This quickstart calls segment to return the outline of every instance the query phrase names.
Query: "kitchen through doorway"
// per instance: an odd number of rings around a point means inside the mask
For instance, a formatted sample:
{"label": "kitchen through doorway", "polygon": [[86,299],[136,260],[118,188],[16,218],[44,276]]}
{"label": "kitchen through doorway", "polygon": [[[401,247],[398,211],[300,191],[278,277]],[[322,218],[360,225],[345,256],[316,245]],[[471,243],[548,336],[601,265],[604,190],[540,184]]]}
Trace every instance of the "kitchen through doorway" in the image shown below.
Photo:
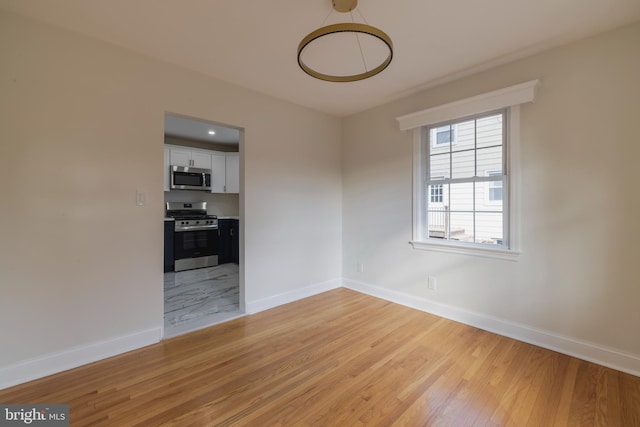
{"label": "kitchen through doorway", "polygon": [[166,112],[164,123],[164,272],[163,290],[164,300],[164,338],[169,338],[236,318],[244,315],[244,290],[242,284],[243,272],[241,262],[241,207],[242,203],[240,159],[243,133],[242,129],[201,119]]}

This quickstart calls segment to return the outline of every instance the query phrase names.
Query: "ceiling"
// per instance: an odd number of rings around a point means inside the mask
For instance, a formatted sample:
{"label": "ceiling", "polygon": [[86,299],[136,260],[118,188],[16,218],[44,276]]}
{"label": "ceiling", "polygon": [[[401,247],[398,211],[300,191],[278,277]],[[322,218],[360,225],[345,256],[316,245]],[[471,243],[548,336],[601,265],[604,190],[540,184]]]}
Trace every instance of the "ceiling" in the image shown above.
{"label": "ceiling", "polygon": [[309,77],[297,66],[296,53],[298,44],[307,34],[323,25],[349,20],[349,15],[332,12],[331,0],[277,0],[271,1],[231,0],[0,0],[0,7],[93,37],[251,89],[340,117],[365,110],[424,88],[546,49],[640,20],[640,0],[360,0],[354,19],[358,22],[362,14],[368,23],[386,32],[393,40],[394,56],[390,66],[380,74],[369,79],[350,83],[329,83]]}
{"label": "ceiling", "polygon": [[197,119],[169,114],[165,114],[164,123],[164,133],[168,135],[206,142],[235,145],[239,144],[240,132],[238,129],[231,128],[212,123]]}

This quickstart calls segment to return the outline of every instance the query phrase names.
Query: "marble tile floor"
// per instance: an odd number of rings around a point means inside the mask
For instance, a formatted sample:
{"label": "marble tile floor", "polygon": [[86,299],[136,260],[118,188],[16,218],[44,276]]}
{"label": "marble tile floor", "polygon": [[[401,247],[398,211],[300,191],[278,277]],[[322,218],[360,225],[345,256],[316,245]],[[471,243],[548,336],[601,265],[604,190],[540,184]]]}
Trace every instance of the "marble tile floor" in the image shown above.
{"label": "marble tile floor", "polygon": [[239,269],[237,264],[228,263],[217,266],[179,272],[164,273],[164,337],[167,338],[242,316],[239,307]]}

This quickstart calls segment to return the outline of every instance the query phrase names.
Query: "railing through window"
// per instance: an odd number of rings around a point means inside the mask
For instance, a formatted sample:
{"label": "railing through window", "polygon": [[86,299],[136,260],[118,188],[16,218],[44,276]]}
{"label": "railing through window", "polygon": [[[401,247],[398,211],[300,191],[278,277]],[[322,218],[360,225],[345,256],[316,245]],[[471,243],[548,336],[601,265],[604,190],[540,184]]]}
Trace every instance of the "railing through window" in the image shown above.
{"label": "railing through window", "polygon": [[428,211],[428,220],[429,238],[448,238],[449,228],[449,216],[448,212],[449,210],[448,206],[444,206],[440,207],[431,207]]}

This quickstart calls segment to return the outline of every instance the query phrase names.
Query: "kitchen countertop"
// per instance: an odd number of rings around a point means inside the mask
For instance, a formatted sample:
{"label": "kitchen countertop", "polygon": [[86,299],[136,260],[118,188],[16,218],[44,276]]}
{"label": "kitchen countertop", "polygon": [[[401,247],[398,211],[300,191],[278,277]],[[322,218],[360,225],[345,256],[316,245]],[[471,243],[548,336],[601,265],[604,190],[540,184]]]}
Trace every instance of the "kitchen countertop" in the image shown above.
{"label": "kitchen countertop", "polygon": [[[238,216],[219,216],[216,218],[221,219],[233,219],[238,220],[241,218]],[[175,219],[170,217],[164,217],[164,221],[175,221]]]}

